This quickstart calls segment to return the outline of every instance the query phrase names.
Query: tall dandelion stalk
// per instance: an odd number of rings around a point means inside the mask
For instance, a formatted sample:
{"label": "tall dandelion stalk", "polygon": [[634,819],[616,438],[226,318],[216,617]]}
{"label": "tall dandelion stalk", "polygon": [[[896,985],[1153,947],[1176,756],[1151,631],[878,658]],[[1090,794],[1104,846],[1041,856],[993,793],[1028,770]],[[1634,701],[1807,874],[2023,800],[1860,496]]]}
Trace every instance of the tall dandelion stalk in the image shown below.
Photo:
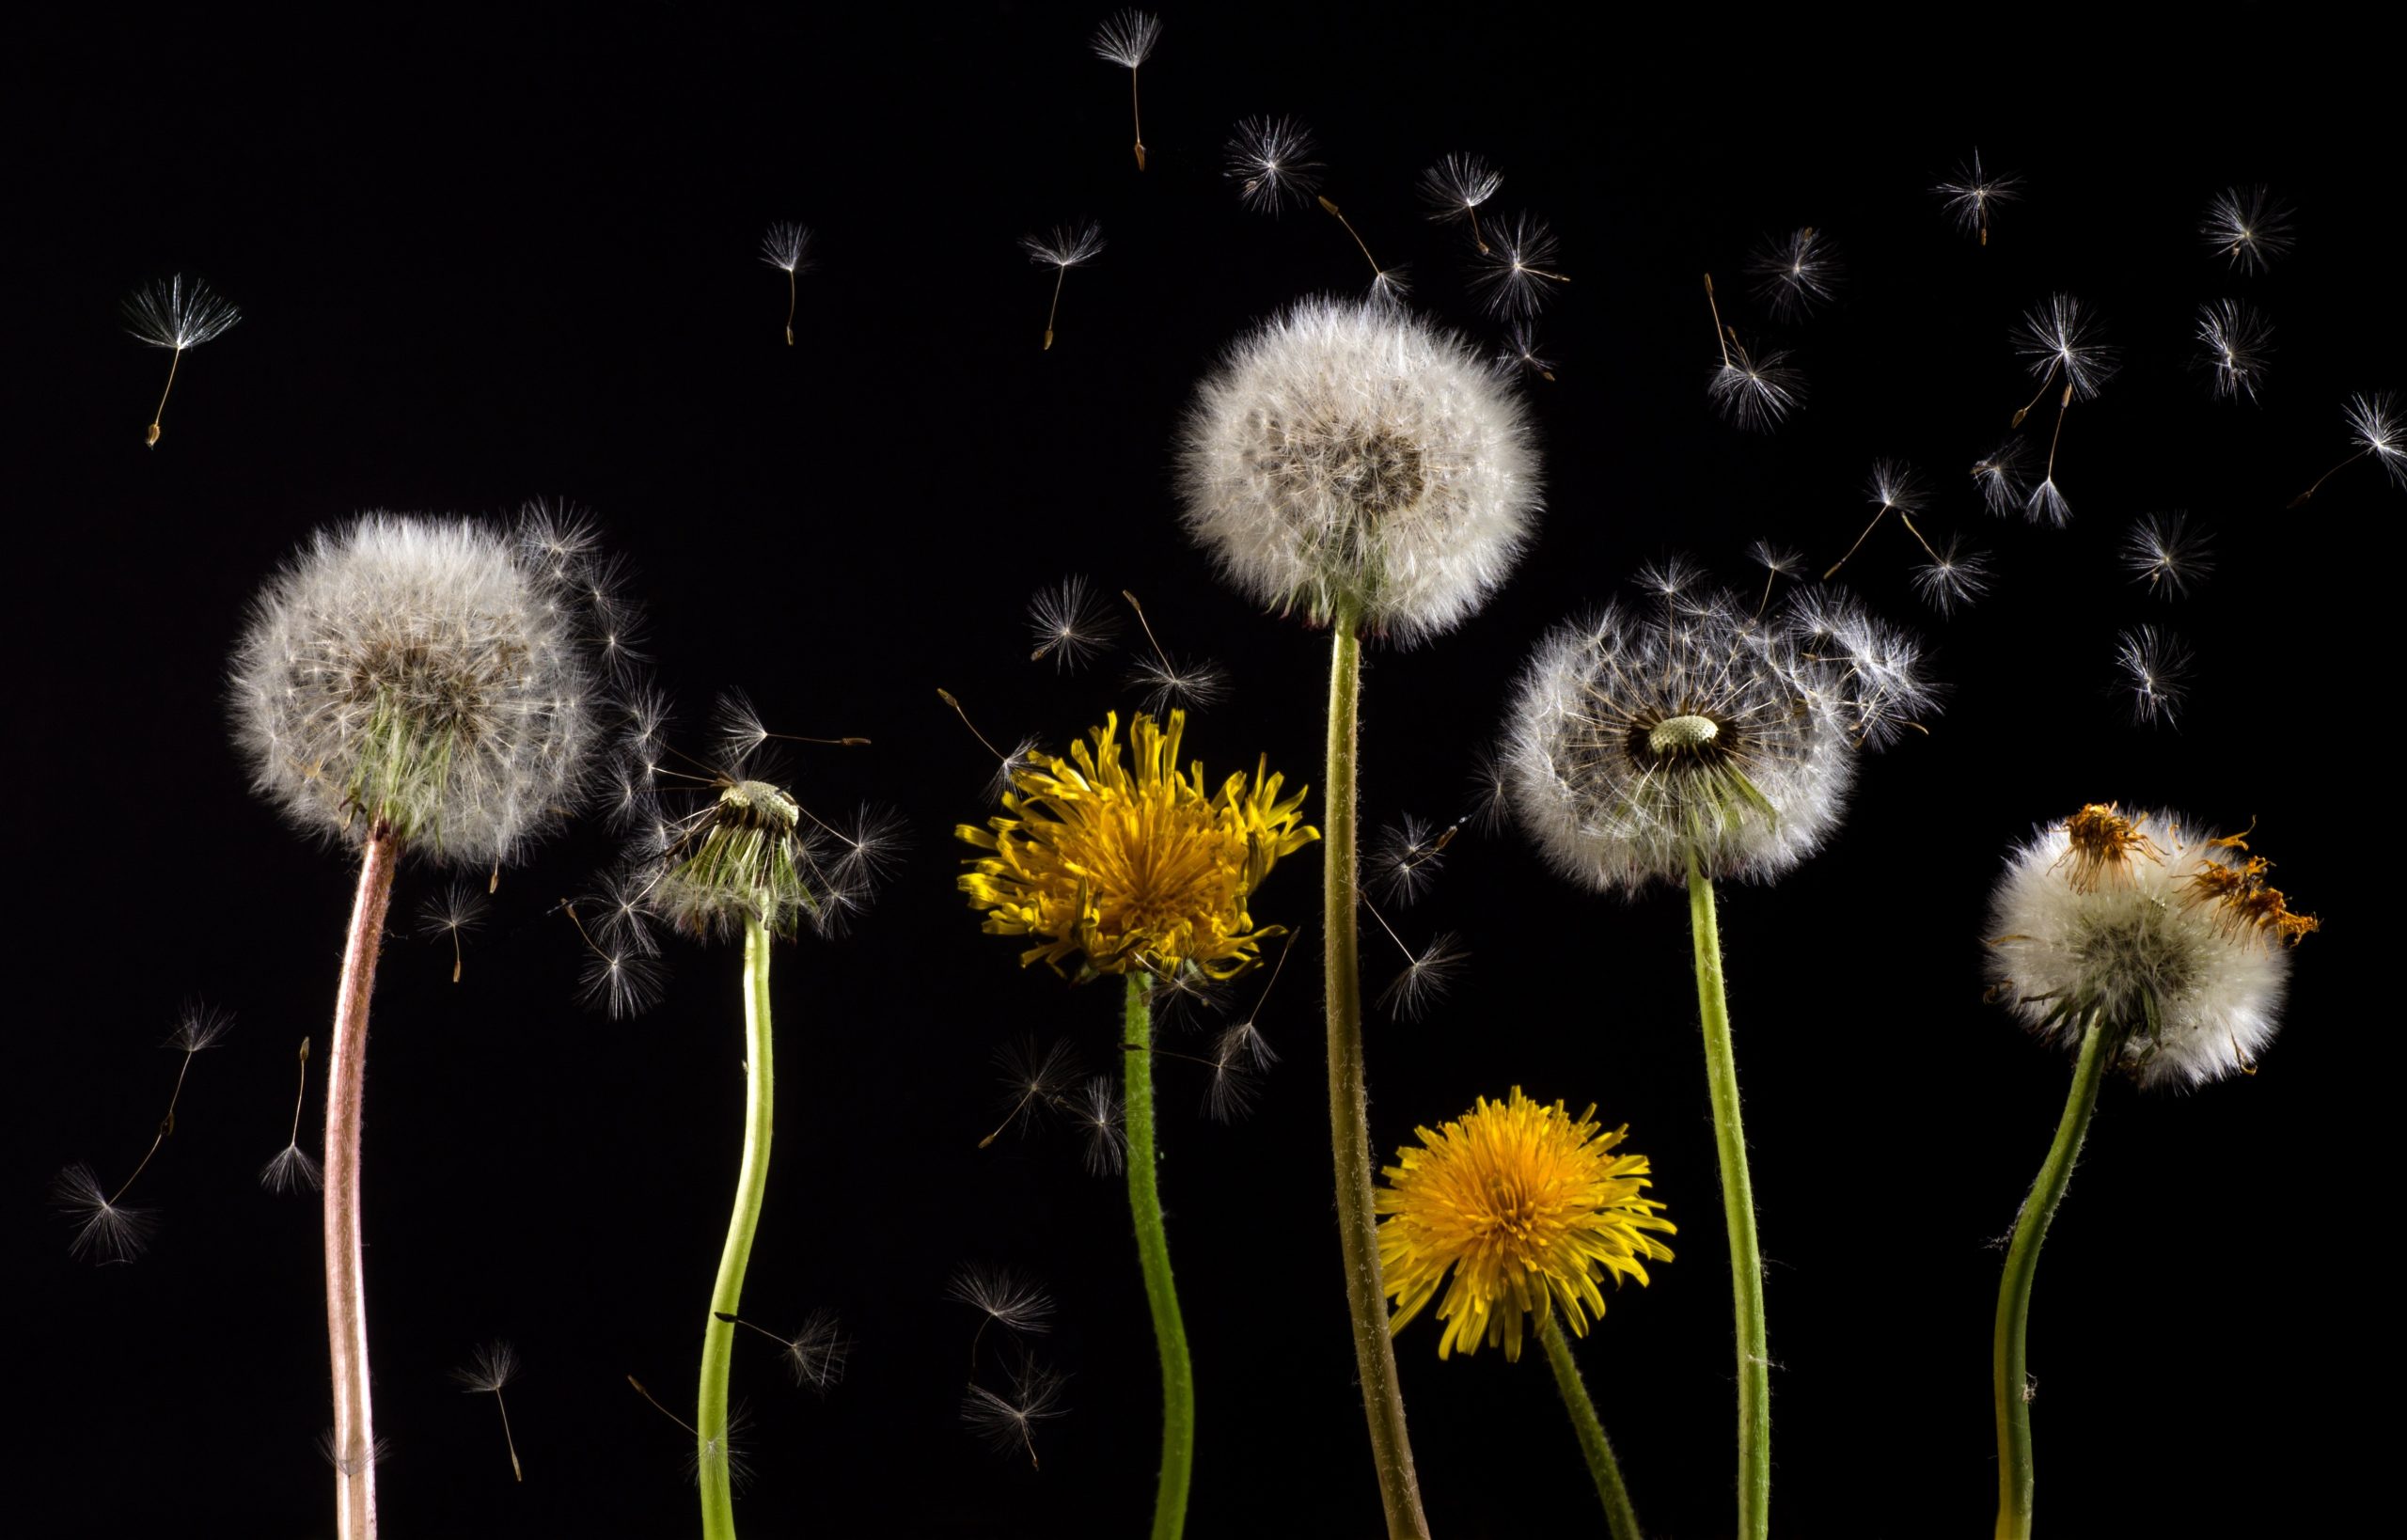
{"label": "tall dandelion stalk", "polygon": [[323,1171],[325,1287],[334,1398],[331,1458],[337,1472],[338,1535],[364,1540],[376,1534],[375,1466],[364,1259],[361,1143],[369,1011],[395,875],[404,855],[494,872],[584,799],[596,707],[591,642],[582,622],[591,537],[582,526],[533,515],[511,536],[471,522],[377,514],[318,535],[259,595],[232,663],[232,716],[257,788],[306,832],[356,853],[358,872],[329,1039]]}
{"label": "tall dandelion stalk", "polygon": [[1472,613],[1505,577],[1528,542],[1540,499],[1536,458],[1523,405],[1499,370],[1455,336],[1388,306],[1314,300],[1299,304],[1239,341],[1200,387],[1184,434],[1181,465],[1187,526],[1232,583],[1261,604],[1331,628],[1325,792],[1325,972],[1329,1107],[1339,1234],[1361,1391],[1390,1535],[1427,1535],[1392,1343],[1377,1243],[1365,1067],[1358,928],[1360,872],[1358,794],[1361,645],[1366,635],[1408,643],[1447,631]]}
{"label": "tall dandelion stalk", "polygon": [[1992,900],[1990,968],[1995,991],[2027,1028],[2076,1054],[2073,1082],[2050,1148],[2012,1232],[1995,1313],[1992,1362],[1998,1459],[1997,1540],[2026,1540],[2034,1532],[2035,1469],[2027,1347],[2029,1310],[2039,1248],[2067,1189],[2107,1071],[2117,1067],[2142,1087],[2195,1088],[2237,1072],[2250,1075],[2276,1029],[2292,946],[2320,924],[2294,911],[2265,877],[2272,863],[2248,852],[2246,835],[2215,837],[2170,811],[2127,816],[2114,804],[2091,804],[2043,830],[2013,855]]}
{"label": "tall dandelion stalk", "polygon": [[1685,885],[1731,1266],[1738,1390],[1738,1531],[1743,1540],[1763,1540],[1769,1532],[1770,1406],[1764,1279],[1740,1106],[1715,900],[1717,878],[1771,881],[1815,851],[1837,827],[1860,745],[1885,743],[1932,701],[1912,642],[1828,590],[1806,590],[1766,616],[1744,597],[1707,586],[1695,570],[1675,562],[1643,574],[1640,586],[1657,602],[1635,610],[1612,605],[1545,638],[1524,673],[1501,747],[1502,784],[1521,822],[1559,872],[1597,889],[1634,893],[1657,883]]}
{"label": "tall dandelion stalk", "polygon": [[1064,758],[1036,753],[1013,773],[1001,813],[983,826],[959,825],[957,837],[983,851],[957,882],[990,934],[1025,937],[1022,966],[1044,962],[1073,982],[1117,974],[1125,977],[1123,1116],[1129,1201],[1162,1375],[1162,1454],[1151,1534],[1168,1540],[1183,1532],[1191,1477],[1195,1423],[1193,1368],[1173,1281],[1158,1185],[1151,1007],[1155,988],[1232,980],[1259,961],[1261,942],[1285,933],[1252,920],[1251,899],[1276,862],[1319,836],[1300,820],[1306,788],[1282,798],[1283,778],[1260,760],[1251,778],[1239,772],[1209,789],[1199,761],[1181,773],[1185,712],[1172,711],[1165,727],[1141,714],[1130,729],[1125,765],[1115,714]]}

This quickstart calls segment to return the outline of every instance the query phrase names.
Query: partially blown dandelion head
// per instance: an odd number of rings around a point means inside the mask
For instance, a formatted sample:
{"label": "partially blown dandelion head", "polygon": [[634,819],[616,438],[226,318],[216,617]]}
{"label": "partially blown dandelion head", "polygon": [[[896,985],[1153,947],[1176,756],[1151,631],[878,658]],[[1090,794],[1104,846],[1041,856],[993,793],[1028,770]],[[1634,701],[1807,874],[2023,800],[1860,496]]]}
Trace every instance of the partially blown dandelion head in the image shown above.
{"label": "partially blown dandelion head", "polygon": [[1131,728],[1125,764],[1114,713],[1066,758],[1034,754],[987,827],[959,825],[958,838],[990,854],[970,859],[957,886],[985,916],[985,933],[1030,937],[1022,966],[1041,961],[1073,978],[1143,971],[1160,979],[1231,979],[1258,960],[1261,940],[1284,934],[1283,927],[1255,925],[1250,901],[1278,860],[1319,837],[1300,820],[1306,789],[1282,799],[1283,777],[1267,771],[1266,755],[1250,779],[1242,771],[1208,790],[1201,762],[1179,764],[1186,713],[1172,711],[1166,729],[1141,714]]}
{"label": "partially blown dandelion head", "polygon": [[1448,630],[1476,609],[1509,573],[1528,541],[1541,499],[1536,455],[1524,406],[1500,369],[1454,335],[1391,307],[1317,299],[1299,304],[1239,342],[1200,388],[1184,431],[1180,463],[1188,527],[1236,586],[1264,605],[1302,610],[1317,624],[1344,616],[1368,630],[1409,640]]}
{"label": "partially blown dandelion head", "polygon": [[1803,589],[1759,618],[1737,596],[1698,586],[1694,573],[1675,567],[1650,574],[1661,603],[1644,611],[1616,605],[1550,634],[1525,669],[1499,754],[1508,801],[1550,863],[1566,876],[1601,889],[1634,892],[1654,879],[1684,883],[1691,850],[1706,876],[1771,881],[1811,854],[1837,827],[1853,778],[1856,748],[1885,744],[1936,703],[1914,640],[1833,590]]}
{"label": "partially blown dandelion head", "polygon": [[1561,1103],[1539,1105],[1515,1087],[1503,1102],[1480,1098],[1471,1112],[1436,1131],[1419,1127],[1420,1147],[1404,1147],[1377,1198],[1380,1262],[1387,1288],[1397,1304],[1391,1329],[1400,1331],[1446,1289],[1436,1312],[1444,1325],[1438,1354],[1502,1344],[1508,1359],[1518,1359],[1526,1317],[1559,1306],[1578,1335],[1605,1312],[1602,1280],[1648,1281],[1644,1262],[1672,1260],[1673,1253],[1656,1235],[1675,1232],[1659,1202],[1642,1195],[1651,1185],[1646,1156],[1614,1153],[1627,1129],[1601,1130],[1592,1106],[1575,1120]]}
{"label": "partially blown dandelion head", "polygon": [[505,861],[580,805],[593,773],[598,691],[582,595],[530,541],[466,521],[376,514],[320,534],[260,594],[230,666],[235,735],[252,759],[253,784],[303,829],[353,844],[380,830],[448,861],[479,866]]}
{"label": "partially blown dandelion head", "polygon": [[805,918],[822,914],[824,899],[812,878],[817,867],[797,802],[785,789],[765,780],[729,778],[711,802],[687,820],[650,885],[648,906],[676,926],[697,935],[724,936],[739,932],[752,919],[772,935],[793,937]]}
{"label": "partially blown dandelion head", "polygon": [[2272,863],[2247,853],[2245,836],[2218,838],[2168,811],[2125,814],[2112,804],[2090,806],[2047,827],[2011,855],[1992,900],[1989,968],[1999,998],[2041,1036],[2077,1048],[2093,1014],[2109,1034],[2119,1062],[2144,1085],[2198,1085],[2252,1067],[2275,1032],[2289,967],[2289,947],[2320,926],[2314,917],[2297,914],[2266,877]]}

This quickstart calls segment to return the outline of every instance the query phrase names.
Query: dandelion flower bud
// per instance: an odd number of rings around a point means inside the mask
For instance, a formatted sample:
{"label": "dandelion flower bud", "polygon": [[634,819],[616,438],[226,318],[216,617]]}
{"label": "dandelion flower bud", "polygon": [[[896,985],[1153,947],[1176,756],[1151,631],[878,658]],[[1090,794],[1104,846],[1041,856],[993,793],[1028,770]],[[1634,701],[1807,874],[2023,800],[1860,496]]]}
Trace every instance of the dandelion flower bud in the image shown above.
{"label": "dandelion flower bud", "polygon": [[1184,432],[1181,464],[1187,526],[1236,586],[1266,605],[1302,609],[1315,624],[1347,614],[1369,631],[1410,641],[1457,625],[1504,579],[1527,542],[1541,501],[1537,460],[1523,405],[1496,366],[1454,335],[1391,306],[1315,299],[1300,303],[1235,345],[1219,369],[1203,383]]}
{"label": "dandelion flower bud", "polygon": [[2284,894],[2266,881],[2271,862],[2246,854],[2245,836],[2216,838],[2166,810],[2126,817],[2111,805],[2092,805],[2044,829],[2012,855],[1992,900],[1989,969],[2000,996],[2035,1032],[2077,1049],[2093,1015],[2111,1035],[2120,1063],[2145,1086],[2204,1084],[2237,1071],[2248,1072],[2275,1032],[2289,969],[2289,947],[2320,926],[2317,919],[2289,910]]}
{"label": "dandelion flower bud", "polygon": [[572,574],[523,540],[465,521],[372,513],[339,530],[323,530],[258,597],[230,668],[236,737],[252,757],[254,785],[299,825],[336,841],[358,844],[375,829],[464,865],[499,863],[577,805],[588,783],[595,727],[593,669]]}

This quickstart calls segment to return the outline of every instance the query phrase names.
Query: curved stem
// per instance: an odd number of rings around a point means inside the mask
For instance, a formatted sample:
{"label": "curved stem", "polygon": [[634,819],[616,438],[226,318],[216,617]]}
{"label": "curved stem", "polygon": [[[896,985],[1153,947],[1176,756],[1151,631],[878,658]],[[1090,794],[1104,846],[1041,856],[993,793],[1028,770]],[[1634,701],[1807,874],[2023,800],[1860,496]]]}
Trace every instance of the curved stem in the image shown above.
{"label": "curved stem", "polygon": [[1125,1081],[1124,1110],[1129,1195],[1141,1265],[1161,1366],[1163,1405],[1162,1453],[1152,1533],[1156,1540],[1174,1540],[1182,1533],[1191,1481],[1194,1403],[1191,1361],[1173,1281],[1157,1185],[1151,1067],[1151,1020],[1148,978],[1134,971],[1127,976],[1124,1041]]}
{"label": "curved stem", "polygon": [[1612,1540],[1640,1540],[1641,1532],[1615,1458],[1597,1414],[1581,1379],[1555,1312],[1550,1307],[1542,1315],[1537,1332],[1602,1502]]}
{"label": "curved stem", "polygon": [[733,1540],[732,1490],[729,1449],[729,1387],[735,1326],[731,1318],[739,1315],[743,1283],[765,1188],[773,1128],[774,1093],[771,1014],[769,994],[770,937],[757,917],[747,916],[744,960],[747,1061],[746,1131],[735,1197],[705,1324],[697,1416],[698,1469],[704,1540]]}
{"label": "curved stem", "polygon": [[396,865],[399,842],[381,823],[372,828],[365,844],[340,978],[329,1055],[323,1155],[323,1241],[328,1328],[334,1399],[333,1454],[337,1475],[338,1540],[371,1540],[377,1530],[374,1485],[375,1444],[370,1391],[364,1279],[360,1163],[365,1061],[370,999]]}
{"label": "curved stem", "polygon": [[2032,1533],[2034,1470],[2026,1358],[2028,1309],[2040,1245],[2064,1195],[2092,1114],[2109,1054],[2106,1050],[2107,1032],[2094,1012],[2085,1027],[2072,1086],[2051,1148],[2018,1218],[2009,1246],[1996,1312],[1993,1348],[1993,1397],[1999,1454],[1999,1503],[1994,1533],[2001,1540],[2023,1540]]}
{"label": "curved stem", "polygon": [[1337,1212],[1358,1371],[1389,1535],[1428,1538],[1405,1419],[1378,1252],[1362,1046],[1357,912],[1357,731],[1361,659],[1356,613],[1345,607],[1333,621],[1323,842],[1325,868],[1325,974],[1329,1098]]}
{"label": "curved stem", "polygon": [[1769,1532],[1770,1437],[1769,1364],[1762,1268],[1729,1024],[1714,892],[1691,845],[1687,857],[1694,962],[1733,1278],[1738,1400],[1738,1535],[1741,1540],[1764,1540]]}

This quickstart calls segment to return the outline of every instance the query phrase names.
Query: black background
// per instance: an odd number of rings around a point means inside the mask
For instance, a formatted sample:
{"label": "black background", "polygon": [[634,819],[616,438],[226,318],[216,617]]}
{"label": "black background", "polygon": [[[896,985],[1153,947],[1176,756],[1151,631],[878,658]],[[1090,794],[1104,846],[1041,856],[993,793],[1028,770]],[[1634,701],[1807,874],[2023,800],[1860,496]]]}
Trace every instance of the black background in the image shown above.
{"label": "black background", "polygon": [[[2244,11],[2187,39],[2102,37],[2059,11],[2007,33],[1804,39],[1781,22],[1610,33],[1599,17],[1176,9],[1143,77],[1150,170],[1128,155],[1125,75],[1088,55],[1089,8],[986,8],[865,20],[558,9],[498,23],[355,20],[323,34],[177,19],[20,39],[9,371],[15,990],[4,1197],[16,1336],[7,1503],[26,1534],[330,1532],[329,1477],[312,1438],[329,1422],[315,1205],[261,1192],[252,1175],[290,1117],[292,1048],[323,1031],[353,876],[247,793],[224,725],[222,663],[256,585],[314,526],[370,509],[504,512],[535,495],[593,510],[653,616],[658,671],[699,732],[721,688],[748,690],[773,727],[868,735],[872,749],[810,751],[795,771],[807,802],[891,804],[914,832],[901,872],[846,938],[780,952],[780,1118],[747,1314],[788,1328],[826,1305],[857,1340],[845,1382],[824,1400],[790,1390],[755,1340],[737,1359],[762,1474],[738,1509],[747,1533],[1131,1533],[1151,1502],[1156,1378],[1123,1197],[1063,1132],[978,1151],[996,1115],[993,1050],[1022,1031],[1109,1058],[1118,996],[1015,967],[951,889],[988,764],[934,689],[953,689],[997,737],[1081,731],[1131,704],[1122,660],[1067,678],[1029,660],[1022,607],[1039,586],[1074,571],[1137,591],[1172,648],[1231,671],[1228,702],[1199,713],[1188,740],[1218,774],[1263,752],[1294,779],[1318,781],[1326,637],[1256,614],[1178,529],[1168,448],[1193,380],[1251,320],[1314,291],[1359,291],[1361,258],[1332,220],[1242,211],[1220,172],[1220,142],[1243,115],[1293,112],[1318,133],[1327,190],[1388,262],[1408,261],[1428,312],[1489,345],[1457,229],[1424,222],[1412,179],[1443,151],[1471,149],[1507,174],[1496,210],[1553,221],[1572,279],[1538,327],[1559,379],[1532,383],[1550,511],[1512,585],[1461,631],[1412,652],[1374,651],[1365,684],[1366,825],[1464,812],[1503,689],[1546,625],[1680,551],[1735,580],[1756,536],[1801,547],[1818,566],[1855,535],[1877,456],[1915,462],[1941,488],[1927,527],[1963,528],[1999,559],[1996,591],[1952,621],[1921,610],[1906,588],[1911,542],[1884,529],[1849,574],[1874,605],[1931,639],[1948,708],[1864,770],[1854,813],[1833,845],[1774,888],[1723,891],[1765,1253],[1775,1374],[1777,1532],[1793,1535],[1979,1533],[1994,1499],[1987,1349],[2000,1251],[2068,1082],[2068,1067],[1980,998],[1983,909],[2001,856],[2085,799],[2165,803],[2236,826],[2254,815],[2287,888],[2333,921],[2301,951],[2289,1026],[2255,1076],[2189,1096],[2111,1087],[2052,1240],[2033,1308],[2041,1508],[2054,1534],[2324,1533],[2384,1430],[2323,1386],[2388,1372],[2365,1312],[2391,1047],[2348,986],[2368,904],[2341,903],[2348,869],[2381,859],[2360,781],[2384,756],[2341,621],[2394,591],[2383,536],[2400,495],[2370,464],[2351,466],[2303,514],[2282,505],[2348,448],[2340,403],[2399,381],[2393,150],[2351,89],[2344,40]],[[691,1532],[684,1437],[623,1387],[633,1371],[684,1411],[734,1165],[742,1086],[734,951],[673,947],[669,998],[614,1023],[574,1004],[580,949],[555,906],[610,856],[588,827],[505,875],[451,985],[449,953],[412,933],[442,873],[403,870],[370,1049],[366,1205],[386,1532],[398,1536]],[[1518,1084],[1629,1124],[1656,1166],[1679,1259],[1625,1290],[1579,1352],[1652,1532],[1727,1533],[1733,1395],[1727,1283],[1689,961],[1676,891],[1601,901],[1545,873],[1518,833],[1466,835],[1404,928],[1460,932],[1472,954],[1452,998],[1419,1024],[1375,1024],[1369,1044],[1376,1147]],[[1262,1019],[1284,1057],[1248,1120],[1204,1120],[1188,1066],[1162,1061],[1162,1178],[1201,1408],[1191,1532],[1372,1534],[1378,1525],[1331,1231],[1316,979],[1300,952]],[[1441,1534],[1596,1528],[1593,1497],[1544,1368],[1487,1352],[1442,1364],[1417,1323],[1397,1344],[1425,1496]],[[2095,305],[2127,368],[2067,429],[2060,468],[2075,519],[2062,532],[1982,513],[1963,470],[2031,388],[2006,341],[2015,318],[2054,289]],[[1062,1304],[1039,1349],[1074,1377],[1039,1473],[963,1429],[972,1318],[941,1296],[973,1259],[1046,1280]],[[162,1211],[150,1254],[130,1267],[70,1260],[53,1171],[88,1159],[113,1181],[147,1143],[177,1061],[152,1046],[193,998],[236,1013],[227,1044],[195,1061],[177,1130],[129,1201]],[[1698,275],[1717,271],[1731,321],[1797,350],[1809,408],[1770,437],[1741,435],[1702,394],[1715,354]],[[243,305],[245,319],[184,363],[156,450],[140,436],[165,362],[121,333],[117,302],[141,279],[183,271]],[[1757,238],[1812,224],[1849,259],[1842,301],[1794,327],[1770,326],[1739,267]],[[2202,301],[2238,295],[2273,319],[2280,346],[2258,406],[2210,401],[2190,341]],[[2271,182],[2298,211],[2298,246],[2269,275],[2236,275],[2200,246],[2197,222],[2214,192]],[[2128,581],[2116,550],[2132,520],[2181,508],[2214,530],[2220,565],[2202,593],[2176,605]],[[2113,668],[2116,633],[2168,623],[2196,648],[2195,692],[2175,729],[2135,727]],[[2028,182],[1984,250],[1951,227],[1927,190],[1975,146]],[[1110,244],[1063,296],[1059,343],[1037,349],[1050,274],[1028,265],[1017,238],[1078,216],[1100,218]],[[479,1342],[510,1339],[526,1360],[509,1396],[527,1471],[511,1482],[492,1411],[446,1378]],[[783,276],[756,259],[772,221],[815,230],[817,268],[782,347]],[[1257,915],[1303,923],[1317,908],[1317,858],[1279,872]]]}

